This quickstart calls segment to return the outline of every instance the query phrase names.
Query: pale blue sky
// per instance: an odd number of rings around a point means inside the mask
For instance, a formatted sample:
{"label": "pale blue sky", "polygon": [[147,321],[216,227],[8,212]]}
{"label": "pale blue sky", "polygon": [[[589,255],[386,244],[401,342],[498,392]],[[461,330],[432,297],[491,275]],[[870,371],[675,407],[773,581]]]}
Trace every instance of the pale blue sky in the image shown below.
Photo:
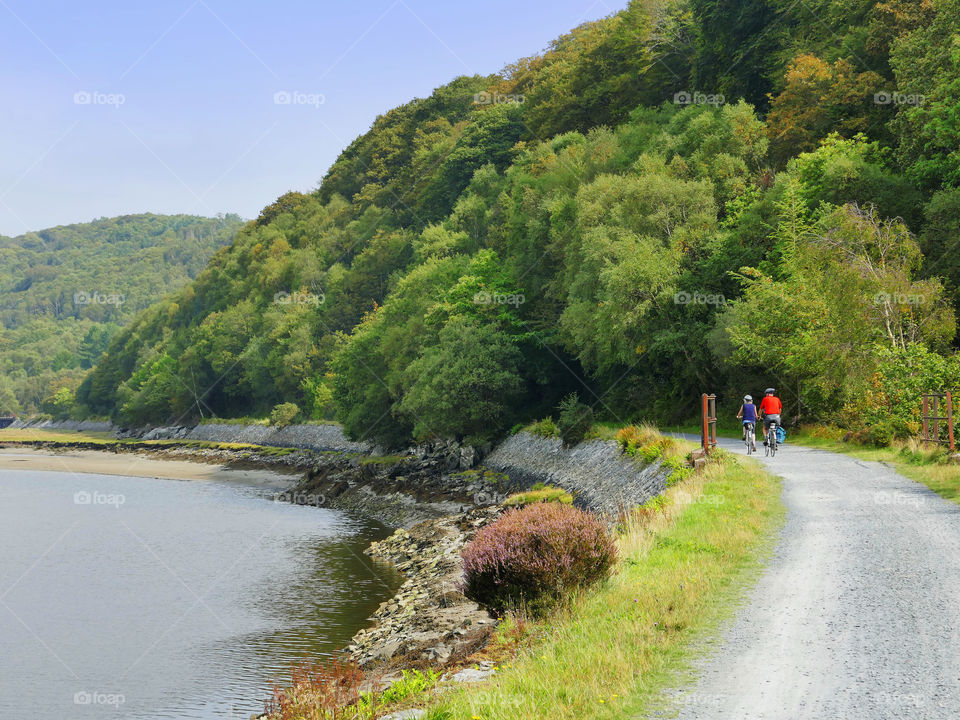
{"label": "pale blue sky", "polygon": [[[464,74],[494,73],[509,62],[543,49],[552,39],[580,23],[611,14],[626,5],[625,0],[491,0],[481,3],[429,0],[273,0],[188,0],[156,2],[110,0],[0,0],[0,92],[0,234],[14,235],[55,225],[136,212],[212,214],[231,211],[250,218],[284,191],[313,189],[339,152],[383,112]],[[288,105],[273,102],[276,92],[301,93]]]}

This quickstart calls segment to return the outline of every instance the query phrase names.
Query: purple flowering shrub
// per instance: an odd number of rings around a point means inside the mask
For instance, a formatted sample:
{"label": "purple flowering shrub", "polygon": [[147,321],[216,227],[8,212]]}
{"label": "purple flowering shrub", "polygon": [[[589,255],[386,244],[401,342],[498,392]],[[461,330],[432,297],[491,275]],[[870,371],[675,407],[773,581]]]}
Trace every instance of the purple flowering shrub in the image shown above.
{"label": "purple flowering shrub", "polygon": [[546,608],[568,590],[589,585],[607,576],[616,560],[617,554],[616,545],[601,520],[594,514],[561,503],[538,503],[520,509],[509,511],[495,522],[481,529],[462,552],[465,577],[464,591],[467,596],[497,612],[524,603],[535,612]]}

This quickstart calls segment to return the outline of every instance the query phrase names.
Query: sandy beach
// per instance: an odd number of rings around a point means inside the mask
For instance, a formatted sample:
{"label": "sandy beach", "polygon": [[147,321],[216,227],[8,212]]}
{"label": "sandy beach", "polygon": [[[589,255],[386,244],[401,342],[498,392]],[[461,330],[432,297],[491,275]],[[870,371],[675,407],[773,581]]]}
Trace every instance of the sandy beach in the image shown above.
{"label": "sandy beach", "polygon": [[254,469],[238,469],[210,463],[169,459],[158,459],[134,453],[119,453],[91,450],[66,450],[36,449],[24,447],[0,448],[0,470],[29,470],[61,472],[202,481],[227,481],[252,486],[283,490],[292,487],[300,477],[299,473],[284,473],[277,471]]}

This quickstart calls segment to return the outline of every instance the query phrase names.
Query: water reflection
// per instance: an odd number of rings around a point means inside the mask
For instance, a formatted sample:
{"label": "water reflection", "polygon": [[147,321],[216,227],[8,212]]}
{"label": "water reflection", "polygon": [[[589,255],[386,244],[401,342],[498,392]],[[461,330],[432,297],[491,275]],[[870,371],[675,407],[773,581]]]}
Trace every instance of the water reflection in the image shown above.
{"label": "water reflection", "polygon": [[[307,656],[326,655],[345,644],[400,582],[394,572],[362,555],[370,541],[387,535],[385,528],[330,510],[274,502],[266,491],[224,484],[41,472],[0,471],[0,698],[0,717],[63,718],[103,717],[195,719],[232,716],[245,718],[260,710],[273,678],[288,678],[290,664]],[[77,503],[73,495],[82,492],[124,496],[123,504]]]}

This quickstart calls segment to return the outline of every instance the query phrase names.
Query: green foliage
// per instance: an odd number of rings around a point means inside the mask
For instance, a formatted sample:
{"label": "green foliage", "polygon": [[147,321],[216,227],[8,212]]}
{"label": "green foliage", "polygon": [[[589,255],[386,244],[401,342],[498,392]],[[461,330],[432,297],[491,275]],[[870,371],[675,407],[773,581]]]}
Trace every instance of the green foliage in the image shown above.
{"label": "green foliage", "polygon": [[893,41],[890,57],[897,81],[898,90],[906,100],[899,106],[892,126],[900,140],[897,149],[898,159],[909,175],[925,188],[956,187],[960,182],[960,66],[960,0],[936,0],[934,18]]}
{"label": "green foliage", "polygon": [[427,669],[426,671],[412,670],[403,670],[400,677],[377,697],[377,702],[383,706],[388,706],[420,695],[435,687],[440,681],[441,674],[433,669]]}
{"label": "green foliage", "polygon": [[412,418],[414,436],[419,438],[442,437],[463,437],[480,441],[501,435],[512,423],[513,407],[523,385],[517,369],[521,355],[506,334],[494,327],[456,317],[440,331],[437,345],[427,350],[410,365],[403,378],[407,391],[398,409]]}
{"label": "green foliage", "polygon": [[300,414],[300,409],[295,403],[281,403],[274,407],[270,414],[270,424],[282,429],[294,423]]}
{"label": "green foliage", "polygon": [[559,415],[557,426],[561,438],[566,446],[572,446],[582,442],[594,424],[594,414],[591,407],[581,403],[577,394],[573,393],[567,397],[558,405]]}
{"label": "green foliage", "polygon": [[[190,216],[164,216],[147,214],[97,220],[90,223],[56,227],[12,238],[0,237],[0,374],[17,397],[16,405],[29,414],[39,411],[60,390],[75,390],[86,372],[99,360],[122,325],[170,291],[179,289],[197,275],[216,250],[229,242],[242,224],[238,217],[205,218]],[[54,416],[68,411],[62,402]]]}
{"label": "green foliage", "polygon": [[552,417],[547,417],[535,423],[531,426],[530,432],[536,436],[546,438],[555,437],[559,435],[559,431],[557,426]]}
{"label": "green foliage", "polygon": [[573,503],[573,496],[568,492],[560,488],[545,486],[539,483],[540,487],[534,486],[528,491],[514,494],[508,497],[504,500],[503,505],[508,507],[515,506],[520,507],[541,502],[557,502],[569,505]]}

